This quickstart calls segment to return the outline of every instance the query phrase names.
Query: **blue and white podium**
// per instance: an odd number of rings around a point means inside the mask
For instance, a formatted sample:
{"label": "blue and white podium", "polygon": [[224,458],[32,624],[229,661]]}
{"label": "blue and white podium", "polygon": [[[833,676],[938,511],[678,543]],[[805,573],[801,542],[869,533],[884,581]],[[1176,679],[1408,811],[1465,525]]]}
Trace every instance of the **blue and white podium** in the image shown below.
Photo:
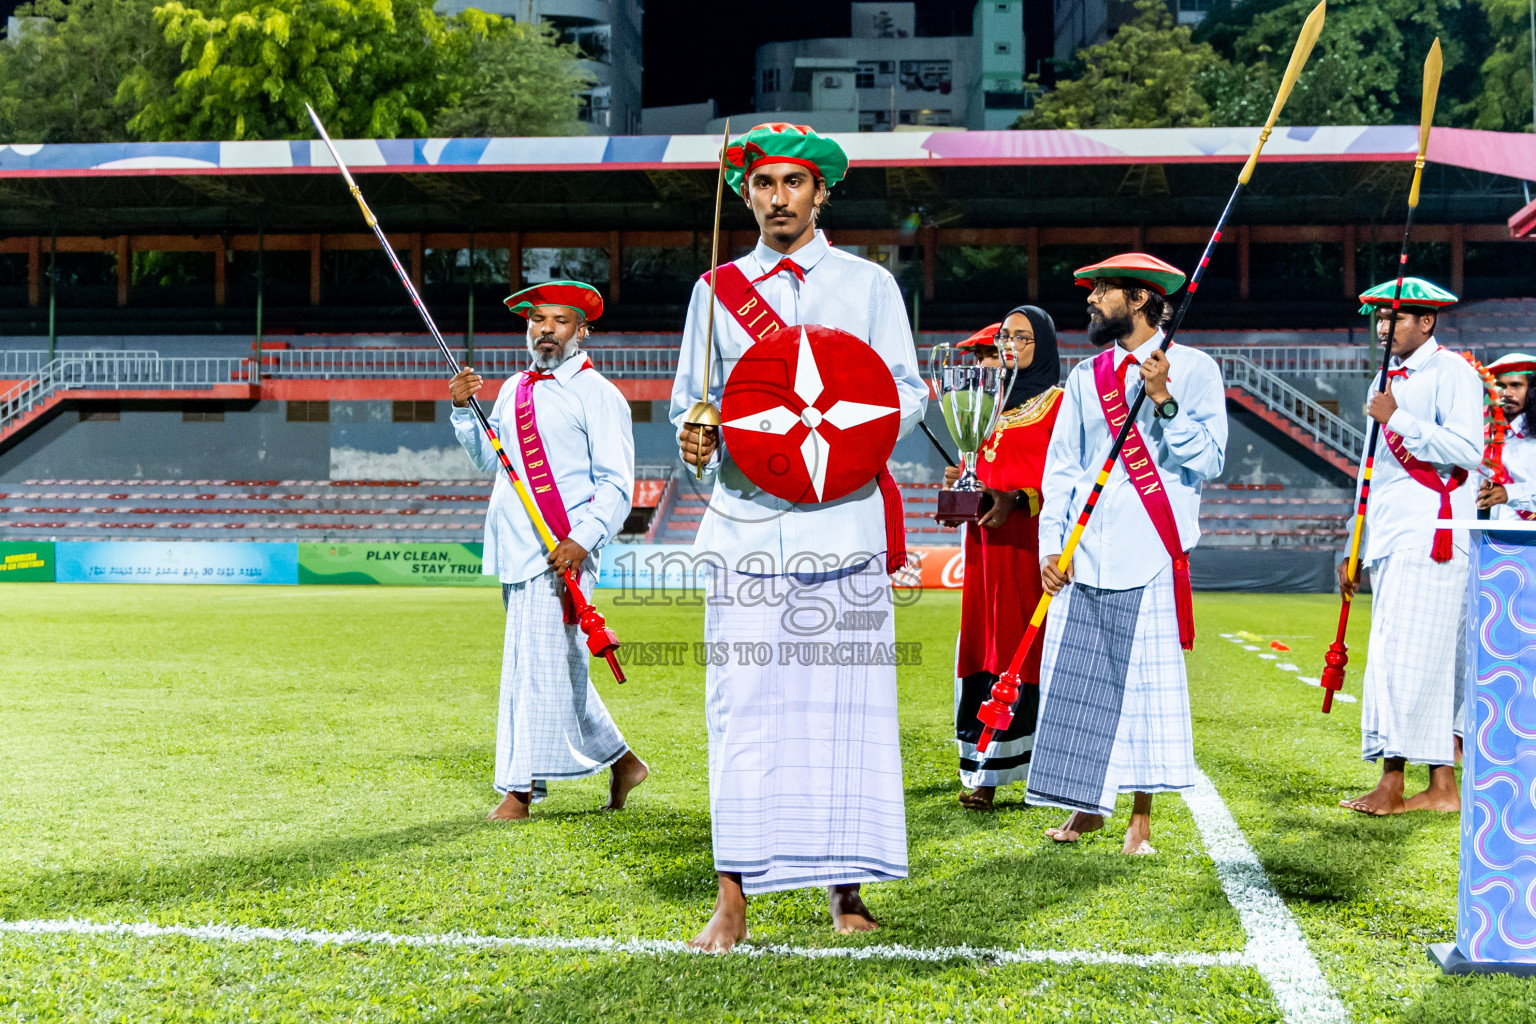
{"label": "blue and white podium", "polygon": [[1501,520],[1457,521],[1452,525],[1473,530],[1469,582],[1468,654],[1461,791],[1461,831],[1456,942],[1431,945],[1430,956],[1447,974],[1504,973],[1536,975],[1536,522]]}

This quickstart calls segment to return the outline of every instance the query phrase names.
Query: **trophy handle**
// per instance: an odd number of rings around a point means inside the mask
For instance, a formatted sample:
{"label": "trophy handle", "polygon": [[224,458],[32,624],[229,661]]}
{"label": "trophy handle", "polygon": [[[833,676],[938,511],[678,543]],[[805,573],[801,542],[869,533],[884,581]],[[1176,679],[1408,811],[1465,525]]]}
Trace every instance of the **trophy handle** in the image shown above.
{"label": "trophy handle", "polygon": [[942,399],[945,371],[950,364],[949,360],[950,346],[946,341],[933,346],[930,351],[929,366],[931,376],[930,381],[936,398]]}

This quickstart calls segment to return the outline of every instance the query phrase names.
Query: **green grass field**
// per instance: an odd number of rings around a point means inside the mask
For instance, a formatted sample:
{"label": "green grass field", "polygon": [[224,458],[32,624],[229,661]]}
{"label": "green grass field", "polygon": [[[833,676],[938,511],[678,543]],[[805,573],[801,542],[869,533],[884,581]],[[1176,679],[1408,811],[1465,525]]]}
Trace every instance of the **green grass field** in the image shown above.
{"label": "green grass field", "polygon": [[[655,773],[621,814],[598,814],[603,779],[559,785],[526,825],[487,824],[502,615],[495,590],[8,585],[0,589],[0,727],[9,781],[0,792],[0,919],[234,925],[419,934],[687,939],[708,916],[713,890],[707,810],[701,669],[634,668],[629,686],[598,682],[619,724]],[[0,1018],[20,1020],[655,1021],[1282,1021],[1282,1011],[1253,966],[1155,967],[729,955],[563,951],[0,933]],[[1338,605],[1328,596],[1200,595],[1200,641],[1189,659],[1197,757],[1254,847],[1353,1021],[1506,1022],[1536,1020],[1536,983],[1506,979],[1447,980],[1425,960],[1425,944],[1453,938],[1458,821],[1440,816],[1368,820],[1335,809],[1338,798],[1370,787],[1375,769],[1358,761],[1358,703],[1319,715],[1320,692],[1218,634],[1243,631],[1291,646],[1290,661],[1316,675]],[[1021,786],[1002,791],[1000,813],[984,817],[958,808],[949,709],[957,595],[929,593],[898,615],[898,638],[923,642],[923,666],[903,669],[900,681],[912,878],[867,892],[884,928],[871,936],[835,937],[826,924],[824,895],[797,891],[753,901],[753,943],[802,947],[949,946],[1190,954],[1242,951],[1246,935],[1182,800],[1158,797],[1154,858],[1119,857],[1122,817],[1075,849],[1056,848],[1039,834],[1060,815],[1023,806]],[[697,608],[604,608],[625,640],[695,640],[702,631]],[[1352,668],[1363,664],[1365,616],[1358,609]]]}

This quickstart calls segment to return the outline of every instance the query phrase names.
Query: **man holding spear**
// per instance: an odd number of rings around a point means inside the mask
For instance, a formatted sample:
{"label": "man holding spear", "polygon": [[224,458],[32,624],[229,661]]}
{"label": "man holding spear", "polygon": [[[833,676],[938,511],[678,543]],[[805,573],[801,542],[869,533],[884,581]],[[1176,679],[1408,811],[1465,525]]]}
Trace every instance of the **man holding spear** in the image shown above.
{"label": "man holding spear", "polygon": [[[504,474],[497,476],[485,522],[484,571],[499,578],[507,614],[498,716],[494,785],[504,796],[488,820],[527,820],[531,804],[545,797],[548,781],[581,778],[612,769],[607,810],[622,809],[630,791],[648,776],[648,768],[629,748],[593,686],[562,575],[573,572],[587,591],[596,583],[599,549],[619,532],[630,510],[633,487],[633,439],[629,406],[618,390],[597,372],[579,346],[603,308],[602,296],[591,285],[559,280],[526,289],[506,299],[507,307],[528,319],[527,342],[533,366],[501,389],[489,418],[511,454],[557,544],[548,552]],[[482,473],[497,473],[498,455],[469,407],[484,380],[467,366],[449,381],[456,437]]]}
{"label": "man holding spear", "polygon": [[[1439,311],[1457,301],[1453,294],[1427,281],[1409,276],[1399,283],[1388,281],[1362,294],[1362,312],[1373,316],[1379,344],[1390,345],[1391,359],[1384,381],[1379,374],[1367,409],[1391,455],[1375,461],[1365,522],[1365,564],[1371,568],[1373,587],[1370,642],[1362,687],[1362,759],[1382,762],[1381,780],[1369,794],[1339,801],[1342,808],[1377,816],[1416,810],[1457,811],[1460,805],[1453,769],[1466,641],[1469,537],[1466,531],[1440,528],[1436,520],[1475,517],[1475,490],[1465,483],[1483,461],[1483,385],[1469,362],[1441,347],[1433,336]],[[1425,791],[1404,800],[1404,768],[1409,761],[1430,765],[1430,781]],[[1338,568],[1341,596],[1352,599],[1360,583],[1346,559]]]}
{"label": "man holding spear", "polygon": [[[1069,377],[1046,458],[1040,528],[1043,588],[1058,598],[1046,626],[1040,678],[1041,706],[1026,800],[1072,812],[1064,824],[1045,833],[1056,842],[1075,842],[1084,833],[1102,828],[1119,792],[1134,791],[1134,806],[1122,853],[1151,854],[1151,794],[1190,788],[1196,776],[1183,652],[1193,644],[1194,630],[1187,554],[1197,544],[1201,484],[1222,473],[1228,432],[1222,374],[1209,355],[1184,345],[1163,348],[1164,328],[1172,313],[1167,297],[1185,283],[1182,272],[1155,257],[1130,252],[1075,271],[1078,283],[1091,289],[1089,338],[1102,351],[1077,365]],[[1129,412],[1126,394],[1139,382],[1147,397],[1068,566],[1058,569],[1074,511],[1083,505]]]}

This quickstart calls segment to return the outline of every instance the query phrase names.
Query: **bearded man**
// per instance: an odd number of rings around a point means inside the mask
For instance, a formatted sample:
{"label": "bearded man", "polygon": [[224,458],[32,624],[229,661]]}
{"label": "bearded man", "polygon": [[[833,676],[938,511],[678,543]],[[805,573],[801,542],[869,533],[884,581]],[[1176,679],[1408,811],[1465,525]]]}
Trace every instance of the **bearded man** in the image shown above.
{"label": "bearded man", "polygon": [[1488,365],[1487,369],[1495,375],[1508,428],[1502,454],[1504,466],[1512,478],[1508,484],[1496,484],[1485,479],[1480,488],[1477,503],[1478,509],[1492,509],[1491,519],[1536,519],[1536,435],[1536,388],[1530,387],[1532,376],[1536,374],[1536,357],[1523,353],[1510,353]]}
{"label": "bearded man", "polygon": [[[1184,284],[1184,273],[1153,256],[1132,252],[1077,270],[1074,276],[1089,292],[1089,339],[1102,351],[1072,369],[1046,456],[1039,533],[1043,587],[1056,597],[1047,620],[1040,677],[1040,709],[1026,801],[1071,811],[1063,826],[1047,830],[1047,837],[1066,844],[1103,827],[1122,791],[1135,794],[1122,850],[1126,854],[1155,854],[1150,838],[1152,794],[1190,789],[1196,782],[1186,670],[1181,649],[1192,648],[1194,629],[1187,554],[1197,544],[1201,486],[1223,471],[1228,429],[1222,376],[1214,359],[1184,344],[1160,350],[1172,308],[1166,297]],[[1139,384],[1147,396],[1065,573],[1056,567],[1070,531],[1092,491]]]}
{"label": "bearded man", "polygon": [[907,857],[894,663],[871,660],[848,664],[755,663],[731,651],[746,640],[779,653],[801,641],[869,651],[895,646],[889,566],[906,552],[899,490],[884,470],[839,500],[792,503],[759,490],[736,465],[714,429],[700,429],[685,422],[692,405],[706,397],[719,406],[729,368],[760,338],[781,325],[817,324],[846,331],[874,350],[895,377],[902,437],[922,418],[927,399],[901,294],[889,270],[831,246],[816,224],[829,188],[841,179],[849,161],[840,146],[803,126],[767,123],[732,141],[726,152],[726,179],[757,219],[761,238],[752,252],[718,269],[709,395],[704,394],[706,335],[711,314],[709,282],[696,283],[687,315],[671,406],[684,462],[719,470],[695,545],[721,566],[709,575],[704,639],[731,653],[727,664],[710,663],[705,678],[712,830],[717,886],[714,915],[690,946],[723,952],[747,937],[746,894],[827,886],[833,926],[842,933],[878,927],[860,895],[861,883],[906,877]]}
{"label": "bearded man", "polygon": [[532,804],[545,797],[548,781],[582,778],[611,768],[608,810],[622,809],[630,791],[648,776],[648,768],[629,748],[590,681],[588,653],[560,575],[574,570],[589,598],[597,580],[601,547],[620,531],[630,511],[635,473],[630,407],[618,390],[595,370],[580,345],[603,310],[603,299],[592,285],[557,280],[523,290],[505,300],[512,312],[525,316],[532,367],[501,389],[488,419],[559,544],[547,553],[469,404],[484,382],[468,365],[450,380],[455,436],[481,471],[495,476],[484,532],[483,573],[499,577],[507,616],[499,702],[494,785],[504,796],[488,820],[525,820]]}

